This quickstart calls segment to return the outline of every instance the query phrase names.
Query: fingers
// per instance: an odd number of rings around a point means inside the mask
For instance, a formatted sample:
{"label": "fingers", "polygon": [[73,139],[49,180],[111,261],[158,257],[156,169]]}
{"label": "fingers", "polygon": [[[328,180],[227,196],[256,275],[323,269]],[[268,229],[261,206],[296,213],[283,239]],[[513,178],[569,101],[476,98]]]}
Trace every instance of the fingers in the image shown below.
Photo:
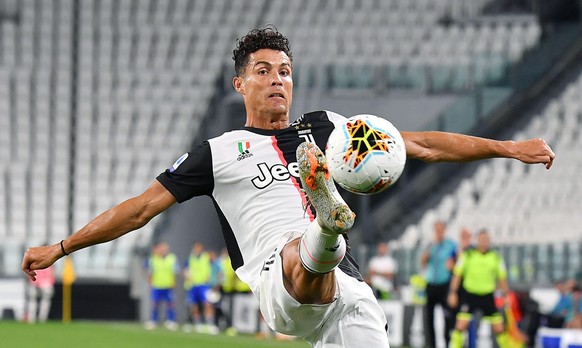
{"label": "fingers", "polygon": [[30,248],[25,252],[22,264],[22,269],[25,274],[33,281],[35,281],[37,273],[36,274],[35,269],[39,269],[38,264],[35,263],[32,256],[32,251]]}
{"label": "fingers", "polygon": [[29,252],[29,250],[27,250],[24,255],[22,265],[21,267],[24,272],[28,274],[31,270],[30,269]]}
{"label": "fingers", "polygon": [[25,272],[29,278],[30,280],[35,281],[36,281],[36,275],[37,275],[35,271],[27,270],[25,270]]}
{"label": "fingers", "polygon": [[550,169],[553,163],[555,156],[555,154],[548,144],[542,139],[540,139],[541,142],[544,149],[545,154],[548,156],[548,160],[543,162],[546,166],[546,169]]}
{"label": "fingers", "polygon": [[33,282],[34,280],[35,282],[37,273],[33,270],[32,271],[31,266],[23,266],[23,271]]}
{"label": "fingers", "polygon": [[546,169],[550,169],[553,164],[554,158],[555,157],[550,157],[549,161],[546,164]]}

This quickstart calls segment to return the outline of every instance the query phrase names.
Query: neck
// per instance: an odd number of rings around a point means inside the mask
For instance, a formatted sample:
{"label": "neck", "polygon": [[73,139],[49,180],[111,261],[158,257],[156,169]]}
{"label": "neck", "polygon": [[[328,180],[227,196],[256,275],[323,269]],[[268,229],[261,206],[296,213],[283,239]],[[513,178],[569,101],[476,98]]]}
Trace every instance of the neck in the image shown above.
{"label": "neck", "polygon": [[245,125],[246,127],[250,127],[262,129],[273,130],[277,130],[287,128],[289,125],[289,115],[286,113],[271,115],[266,115],[254,116],[247,111],[247,119]]}

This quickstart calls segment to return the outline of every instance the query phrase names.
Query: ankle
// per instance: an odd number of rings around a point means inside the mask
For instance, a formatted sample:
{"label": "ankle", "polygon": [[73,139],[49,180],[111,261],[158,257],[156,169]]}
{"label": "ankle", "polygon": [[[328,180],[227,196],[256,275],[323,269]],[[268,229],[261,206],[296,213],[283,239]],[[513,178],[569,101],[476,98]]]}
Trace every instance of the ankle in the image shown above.
{"label": "ankle", "polygon": [[299,253],[300,259],[304,267],[311,273],[323,274],[333,271],[342,260],[345,255],[347,247],[343,235],[322,228],[315,219],[309,226],[299,241]]}

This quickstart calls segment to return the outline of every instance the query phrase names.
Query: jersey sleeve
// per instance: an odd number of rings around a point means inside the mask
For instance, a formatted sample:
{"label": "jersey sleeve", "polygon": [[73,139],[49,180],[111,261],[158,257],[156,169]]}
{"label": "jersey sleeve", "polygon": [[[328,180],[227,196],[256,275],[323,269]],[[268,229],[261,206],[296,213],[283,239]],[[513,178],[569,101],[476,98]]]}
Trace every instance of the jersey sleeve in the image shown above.
{"label": "jersey sleeve", "polygon": [[325,110],[326,113],[329,120],[330,121],[333,123],[335,127],[344,123],[347,121],[347,118],[344,116],[337,113],[331,111]]}
{"label": "jersey sleeve", "polygon": [[169,168],[158,176],[157,179],[176,199],[180,203],[196,196],[211,195],[214,187],[214,180],[212,168],[212,159],[210,145],[208,141],[204,141],[193,151],[184,154]]}
{"label": "jersey sleeve", "polygon": [[456,276],[462,276],[465,270],[465,268],[467,252],[462,252],[459,256],[457,260],[453,269],[453,274]]}

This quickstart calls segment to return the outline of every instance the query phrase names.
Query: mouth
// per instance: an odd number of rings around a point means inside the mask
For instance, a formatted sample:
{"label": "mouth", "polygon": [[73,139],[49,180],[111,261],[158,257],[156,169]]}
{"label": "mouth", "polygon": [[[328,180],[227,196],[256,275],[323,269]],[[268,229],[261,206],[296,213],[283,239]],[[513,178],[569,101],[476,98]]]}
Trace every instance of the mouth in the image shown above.
{"label": "mouth", "polygon": [[273,93],[269,95],[269,98],[278,98],[285,99],[284,95],[281,93]]}

